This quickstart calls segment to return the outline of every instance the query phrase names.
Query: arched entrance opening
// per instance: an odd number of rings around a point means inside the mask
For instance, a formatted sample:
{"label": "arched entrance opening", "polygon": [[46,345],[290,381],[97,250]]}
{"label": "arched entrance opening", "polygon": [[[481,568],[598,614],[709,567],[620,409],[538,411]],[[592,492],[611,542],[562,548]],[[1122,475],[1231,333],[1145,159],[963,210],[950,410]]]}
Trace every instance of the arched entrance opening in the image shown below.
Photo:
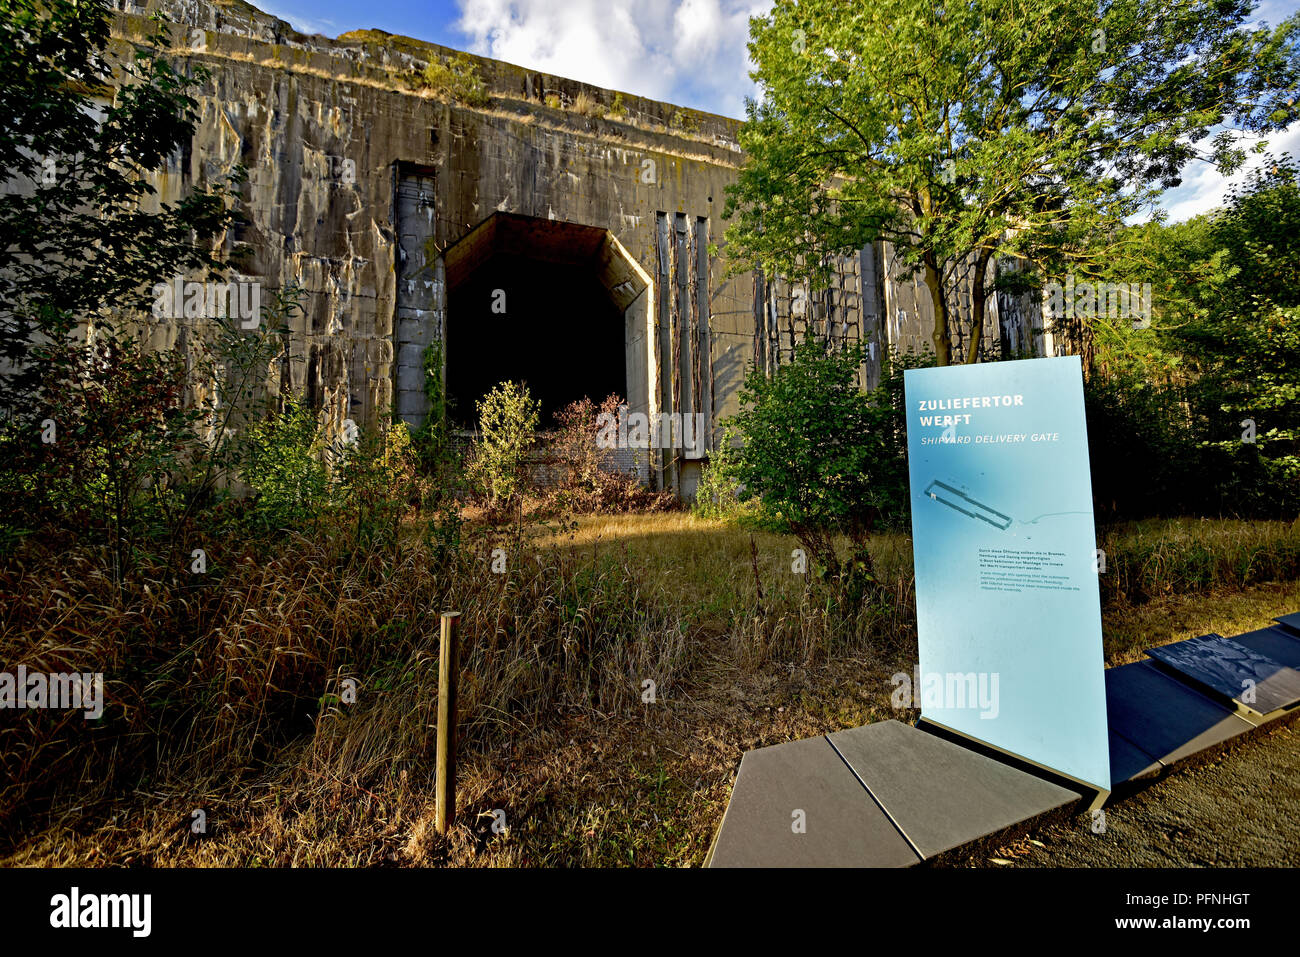
{"label": "arched entrance opening", "polygon": [[[501,381],[523,381],[542,405],[542,428],[550,428],[556,411],[584,396],[598,403],[612,393],[626,398],[630,412],[651,413],[650,398],[655,392],[651,329],[653,289],[648,275],[607,229],[501,212],[494,214],[442,253],[447,305],[444,339],[445,384],[453,429],[473,428],[478,400]],[[645,481],[650,476],[650,452],[619,457]]]}

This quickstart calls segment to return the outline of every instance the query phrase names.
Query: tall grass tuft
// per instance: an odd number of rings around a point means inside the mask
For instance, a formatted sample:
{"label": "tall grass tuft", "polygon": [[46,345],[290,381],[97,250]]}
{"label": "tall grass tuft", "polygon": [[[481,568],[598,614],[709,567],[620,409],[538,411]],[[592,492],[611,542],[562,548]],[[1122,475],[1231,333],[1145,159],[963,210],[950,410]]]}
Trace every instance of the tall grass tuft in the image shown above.
{"label": "tall grass tuft", "polygon": [[[544,724],[566,708],[615,713],[640,706],[641,683],[649,677],[664,694],[678,678],[685,663],[685,625],[623,555],[609,554],[592,559],[519,547],[507,555],[506,572],[494,575],[487,544],[470,545],[439,566],[418,540],[390,549],[357,550],[344,530],[312,537],[292,536],[267,555],[233,555],[198,581],[176,585],[164,568],[141,567],[124,589],[114,585],[103,554],[26,552],[0,569],[0,668],[47,672],[102,672],[105,684],[105,716],[89,722],[78,712],[28,710],[9,712],[0,728],[0,828],[7,835],[22,816],[76,806],[89,809],[119,793],[148,786],[198,793],[228,787],[255,774],[284,747],[308,741],[317,756],[336,762],[331,774],[364,774],[396,765],[418,767],[433,755],[440,611],[454,605],[461,610],[461,733],[470,746],[488,746]],[[355,703],[346,703],[347,678],[356,683]]]}
{"label": "tall grass tuft", "polygon": [[1300,578],[1300,521],[1243,521],[1187,518],[1126,523],[1104,528],[1099,535],[1099,547],[1105,552],[1106,570],[1099,576],[1103,607],[1138,603],[1166,595],[1204,592],[1216,587],[1239,588],[1270,581],[1291,581]]}

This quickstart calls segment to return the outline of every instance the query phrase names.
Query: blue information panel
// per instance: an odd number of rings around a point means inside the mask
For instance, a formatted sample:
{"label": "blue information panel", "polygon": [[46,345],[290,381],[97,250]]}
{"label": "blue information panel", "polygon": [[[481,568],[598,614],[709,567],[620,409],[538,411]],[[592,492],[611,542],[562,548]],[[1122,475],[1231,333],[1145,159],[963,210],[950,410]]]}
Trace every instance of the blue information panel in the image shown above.
{"label": "blue information panel", "polygon": [[919,641],[919,672],[913,693],[925,719],[1105,791],[1110,791],[1107,721],[1095,534],[1080,361],[1076,356],[910,370],[904,373]]}

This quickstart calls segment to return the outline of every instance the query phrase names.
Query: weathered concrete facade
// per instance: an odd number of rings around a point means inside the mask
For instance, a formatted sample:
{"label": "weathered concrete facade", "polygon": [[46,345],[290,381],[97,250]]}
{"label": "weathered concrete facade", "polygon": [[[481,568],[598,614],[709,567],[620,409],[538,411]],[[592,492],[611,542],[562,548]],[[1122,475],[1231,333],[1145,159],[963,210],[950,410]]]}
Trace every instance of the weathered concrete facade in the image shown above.
{"label": "weathered concrete facade", "polygon": [[[472,60],[492,99],[482,108],[469,107],[415,80],[428,62],[456,51],[368,30],[331,40],[297,34],[289,25],[237,0],[119,0],[114,32],[120,42],[140,38],[148,31],[147,16],[160,7],[175,24],[175,55],[210,72],[200,96],[200,124],[193,144],[158,181],[164,201],[216,181],[241,163],[249,172],[242,203],[249,224],[228,238],[239,271],[274,288],[295,280],[308,292],[307,312],[293,324],[288,379],[271,387],[299,390],[321,409],[328,432],[337,435],[346,419],[373,424],[389,413],[416,423],[428,409],[423,366],[427,348],[446,341],[449,291],[498,252],[589,266],[623,317],[628,401],[634,412],[703,414],[709,439],[695,456],[682,450],[645,454],[640,470],[652,483],[690,495],[721,420],[736,410],[737,393],[749,364],[772,367],[808,332],[868,346],[865,381],[875,382],[884,350],[928,345],[930,304],[924,286],[902,277],[887,248],[869,248],[841,262],[835,286],[815,298],[749,274],[725,279],[719,254],[725,193],[741,161],[737,121],[615,92],[481,58]],[[1005,302],[989,319],[988,345],[994,352],[1012,329],[1020,349],[1051,351],[1019,304]],[[440,348],[445,364],[458,359]]]}

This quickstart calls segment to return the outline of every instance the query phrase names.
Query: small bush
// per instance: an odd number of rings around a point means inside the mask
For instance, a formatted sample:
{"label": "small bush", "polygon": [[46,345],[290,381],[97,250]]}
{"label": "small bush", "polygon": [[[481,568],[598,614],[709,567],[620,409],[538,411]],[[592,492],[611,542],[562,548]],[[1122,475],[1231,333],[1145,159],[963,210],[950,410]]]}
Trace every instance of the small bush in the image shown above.
{"label": "small bush", "polygon": [[[798,345],[793,360],[769,377],[760,369],[751,370],[740,396],[743,410],[730,421],[743,443],[735,453],[734,480],[743,486],[742,499],[758,498],[764,511],[798,539],[816,573],[844,588],[850,600],[875,579],[866,540],[870,533],[906,513],[906,456],[900,452],[893,434],[897,418],[887,390],[865,393],[856,385],[863,352],[858,348],[830,352],[825,344],[810,338]],[[834,540],[839,533],[850,539],[851,553],[845,562],[837,553]]]}
{"label": "small bush", "polygon": [[698,121],[689,114],[680,109],[676,109],[670,117],[668,124],[669,128],[673,130],[688,134],[693,134],[698,132]]}
{"label": "small bush", "polygon": [[448,96],[457,101],[469,106],[478,107],[486,106],[491,102],[491,98],[474,61],[468,54],[459,53],[448,59],[435,59],[428,64],[420,78],[423,85],[442,95]]}
{"label": "small bush", "polygon": [[394,423],[382,430],[365,430],[359,434],[355,443],[337,451],[337,482],[340,505],[352,519],[357,547],[394,544],[401,520],[410,508],[419,504],[422,490],[417,474],[410,433],[404,423]]}
{"label": "small bush", "polygon": [[497,508],[514,503],[527,486],[526,455],[536,444],[541,404],[531,396],[525,385],[506,381],[498,385],[479,401],[478,408],[480,434],[474,450],[471,471],[481,493],[492,507]]}
{"label": "small bush", "polygon": [[623,401],[618,395],[611,394],[598,406],[589,398],[585,397],[571,403],[556,414],[557,429],[549,437],[548,442],[551,455],[561,471],[560,482],[565,488],[590,491],[597,487],[603,475],[611,469],[612,450],[601,448],[597,440],[599,428],[598,424],[602,415],[617,416]]}
{"label": "small bush", "polygon": [[752,512],[755,501],[741,502],[742,487],[736,474],[737,454],[734,444],[736,440],[732,429],[724,427],[724,435],[703,469],[692,507],[692,514],[704,519],[735,519]]}
{"label": "small bush", "polygon": [[590,399],[585,397],[570,404],[556,415],[558,428],[547,440],[552,459],[560,470],[560,484],[549,494],[550,504],[572,512],[592,513],[634,511],[662,511],[678,507],[678,502],[670,493],[653,491],[645,487],[634,475],[618,472],[614,458],[614,450],[601,448],[598,442],[601,416],[617,416],[625,403],[621,397],[611,394],[598,406]]}
{"label": "small bush", "polygon": [[330,484],[328,472],[322,460],[323,442],[316,414],[295,395],[287,394],[280,411],[268,419],[251,426],[246,437],[248,449],[243,475],[255,497],[256,514],[266,526],[274,529],[301,528],[314,523],[329,502]]}

